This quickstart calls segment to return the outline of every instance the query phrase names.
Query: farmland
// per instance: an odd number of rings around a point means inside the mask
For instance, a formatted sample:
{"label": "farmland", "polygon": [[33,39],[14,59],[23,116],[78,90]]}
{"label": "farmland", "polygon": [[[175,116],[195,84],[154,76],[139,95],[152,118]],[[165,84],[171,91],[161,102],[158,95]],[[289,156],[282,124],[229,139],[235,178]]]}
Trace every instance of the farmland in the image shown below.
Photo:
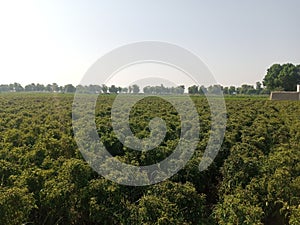
{"label": "farmland", "polygon": [[[200,126],[199,141],[195,152],[185,167],[169,179],[154,185],[135,187],[120,185],[104,178],[91,169],[82,156],[75,141],[72,126],[72,112],[73,94],[41,93],[2,93],[0,100],[0,224],[170,224],[289,224],[294,225],[299,224],[300,212],[300,103],[296,101],[271,101],[263,97],[226,97],[227,121],[225,136],[222,146],[216,158],[207,170],[200,172],[198,167],[208,142],[210,127],[210,112],[208,103],[205,97],[195,96],[191,97],[199,115]],[[177,145],[180,134],[180,118],[171,104],[158,97],[148,97],[138,102],[130,111],[130,126],[133,133],[140,138],[145,138],[150,135],[148,125],[151,118],[160,117],[165,120],[167,128],[166,135],[162,143],[156,148],[145,153],[135,151],[126,147],[115,137],[111,122],[111,110],[115,95],[102,95],[98,97],[97,106],[95,110],[97,131],[107,150],[120,161],[139,166],[152,164],[160,161],[170,155]]]}

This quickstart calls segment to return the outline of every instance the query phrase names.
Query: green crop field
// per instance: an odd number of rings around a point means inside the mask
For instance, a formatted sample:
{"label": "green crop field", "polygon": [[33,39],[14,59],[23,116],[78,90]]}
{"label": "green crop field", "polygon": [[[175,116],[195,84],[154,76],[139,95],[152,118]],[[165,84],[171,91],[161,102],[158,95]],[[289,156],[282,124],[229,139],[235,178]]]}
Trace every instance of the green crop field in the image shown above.
{"label": "green crop field", "polygon": [[[208,102],[205,97],[192,97],[199,115],[200,131],[199,135],[200,139],[195,152],[185,167],[169,179],[154,185],[135,187],[120,185],[106,179],[94,171],[85,161],[77,147],[72,126],[72,107],[74,95],[49,93],[42,94],[20,93],[2,93],[0,97],[0,224],[92,224],[124,224],[128,225],[153,224],[165,225],[170,224],[250,224],[295,225],[300,223],[300,101],[271,101],[266,97],[226,97],[227,121],[225,136],[222,146],[216,158],[207,170],[200,172],[198,167],[207,144],[210,132],[211,118]],[[148,152],[136,151],[126,147],[117,138],[111,125],[111,110],[115,95],[99,95],[95,112],[95,123],[100,139],[110,153],[120,161],[139,166],[156,163],[169,156],[178,144],[180,135],[180,117],[172,105],[159,97],[148,97],[138,102],[130,112],[129,124],[132,131],[138,138],[146,138],[150,135],[149,123],[152,118],[159,117],[165,121],[167,129],[165,137],[160,145]]]}

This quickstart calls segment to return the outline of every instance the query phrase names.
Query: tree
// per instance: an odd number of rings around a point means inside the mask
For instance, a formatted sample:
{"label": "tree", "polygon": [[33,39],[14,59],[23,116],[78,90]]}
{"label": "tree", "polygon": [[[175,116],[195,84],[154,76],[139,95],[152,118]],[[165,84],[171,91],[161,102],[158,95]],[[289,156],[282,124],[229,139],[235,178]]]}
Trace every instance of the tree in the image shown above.
{"label": "tree", "polygon": [[282,69],[282,66],[279,64],[273,64],[268,70],[267,68],[267,73],[264,78],[263,83],[263,85],[267,87],[269,90],[273,90],[281,85],[278,78],[279,74]]}
{"label": "tree", "polygon": [[220,94],[223,88],[221,85],[212,85],[208,87],[208,93],[213,94]]}
{"label": "tree", "polygon": [[102,84],[102,89],[103,93],[107,93],[108,89],[108,87],[104,84]]}
{"label": "tree", "polygon": [[229,88],[228,87],[224,87],[223,90],[223,94],[229,94]]}
{"label": "tree", "polygon": [[180,85],[176,88],[179,88],[180,91],[178,92],[181,94],[183,94],[185,89],[185,85]]}
{"label": "tree", "polygon": [[118,93],[118,89],[115,85],[111,85],[111,87],[109,87],[109,92],[112,93],[117,94]]}
{"label": "tree", "polygon": [[229,94],[231,94],[229,95],[236,94],[236,87],[234,86],[230,86],[228,92],[229,90]]}
{"label": "tree", "polygon": [[199,88],[199,94],[202,95],[206,94],[208,92],[207,88],[203,85],[202,84]]}
{"label": "tree", "polygon": [[[45,88],[47,92],[52,92],[52,88],[50,84],[47,84],[47,86]],[[26,86],[25,89],[26,91]]]}
{"label": "tree", "polygon": [[132,93],[132,86],[129,86],[128,89],[129,93]]}
{"label": "tree", "polygon": [[36,91],[42,92],[45,91],[45,86],[43,84],[39,84],[39,82],[36,86]]}
{"label": "tree", "polygon": [[30,84],[25,86],[25,91],[31,92],[32,91],[36,91],[36,87],[34,83],[32,83]]}
{"label": "tree", "polygon": [[122,87],[118,87],[118,93],[121,93],[122,91]]}
{"label": "tree", "polygon": [[286,64],[284,65],[283,66],[281,72],[280,70],[279,78],[282,83],[281,85],[284,90],[289,91],[295,91],[296,89],[297,84],[299,84],[300,82],[300,73],[299,68],[292,64]]}
{"label": "tree", "polygon": [[134,84],[133,86],[132,84],[132,91],[135,95],[136,94],[140,92],[140,89],[138,85]]}
{"label": "tree", "polygon": [[9,85],[7,85],[1,84],[0,87],[0,92],[9,92]]}
{"label": "tree", "polygon": [[176,91],[174,91],[178,94],[184,94],[185,86],[183,85],[179,85],[181,86],[176,87]]}
{"label": "tree", "polygon": [[255,90],[256,88],[256,93],[259,94],[260,94],[262,90],[262,86],[261,82],[256,82],[256,86]]}
{"label": "tree", "polygon": [[24,91],[24,89],[19,83],[15,83],[13,84],[14,86],[14,91],[19,92]]}
{"label": "tree", "polygon": [[67,93],[73,93],[77,90],[76,89],[72,84],[68,84],[64,86],[64,92]]}
{"label": "tree", "polygon": [[143,88],[143,92],[146,94],[150,94],[150,86],[146,86]]}
{"label": "tree", "polygon": [[296,85],[300,83],[300,69],[299,65],[297,66],[294,65],[290,63],[286,63],[288,64],[279,65],[281,64],[275,64],[273,65],[268,69],[263,81],[263,85],[267,87],[269,90],[282,89],[286,91],[295,91],[296,89]]}
{"label": "tree", "polygon": [[188,88],[188,93],[191,94],[198,94],[199,93],[198,86],[194,85],[189,87]]}
{"label": "tree", "polygon": [[60,89],[58,85],[59,84],[53,83],[51,86],[51,91],[54,92],[59,92],[59,88]]}
{"label": "tree", "polygon": [[87,88],[86,86],[87,92],[95,94],[99,94],[101,91],[101,86],[99,85],[94,85],[90,84]]}

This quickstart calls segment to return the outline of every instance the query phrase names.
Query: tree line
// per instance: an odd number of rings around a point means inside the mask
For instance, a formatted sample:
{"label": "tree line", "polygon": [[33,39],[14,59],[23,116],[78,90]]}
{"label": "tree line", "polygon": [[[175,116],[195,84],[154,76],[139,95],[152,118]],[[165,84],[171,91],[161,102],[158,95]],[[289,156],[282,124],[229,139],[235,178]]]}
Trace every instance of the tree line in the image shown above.
{"label": "tree line", "polygon": [[[300,65],[294,65],[290,63],[287,63],[282,65],[278,64],[273,64],[267,71],[262,82],[258,81],[255,85],[244,84],[238,87],[234,86],[211,85],[207,87],[197,85],[193,85],[187,88],[187,93],[195,95],[202,95],[207,93],[212,94],[217,94],[221,91],[226,95],[234,95],[238,94],[251,95],[268,94],[272,91],[276,90],[283,91],[296,91],[296,84],[300,84]],[[31,83],[23,87],[21,84],[15,82],[11,84],[0,84],[0,92],[49,92],[70,93],[74,93],[74,92],[90,94],[111,93],[115,94],[122,93],[131,93],[136,94],[142,92],[146,94],[185,94],[185,85],[180,85],[176,87],[166,87],[162,84],[157,86],[147,86],[142,89],[136,84],[131,85],[127,87],[122,87],[114,85],[108,86],[104,84],[100,85],[96,84],[84,85],[77,85],[76,87],[71,84],[61,86],[56,83],[48,84],[47,85]]]}
{"label": "tree line", "polygon": [[[14,83],[10,84],[0,84],[0,92],[40,92],[73,93],[77,91],[78,93],[91,94],[109,94],[107,93],[114,94],[124,93],[135,94],[141,93],[158,95],[163,94],[185,94],[185,86],[181,85],[176,87],[167,87],[162,84],[157,86],[147,86],[141,89],[136,83],[128,87],[122,87],[114,85],[108,86],[104,84],[100,85],[77,85],[76,87],[71,84],[61,86],[56,83],[45,85],[37,83],[38,84],[32,83],[23,87],[20,83]],[[194,95],[202,95],[207,93],[212,94],[219,94],[220,91],[227,95],[245,94],[247,95],[264,94],[268,94],[270,93],[268,89],[264,88],[260,82],[257,82],[255,87],[252,85],[244,84],[240,87],[232,86],[228,87],[224,87],[220,85],[211,85],[207,87],[200,85],[202,86],[193,85],[187,88],[187,93]]]}
{"label": "tree line", "polygon": [[238,95],[236,94],[243,95],[261,95],[270,94],[270,90],[266,89],[268,88],[263,87],[261,82],[256,82],[256,86],[254,88],[254,85],[244,84],[238,87],[234,86],[227,86],[223,87],[222,85],[211,85],[207,87],[203,86],[204,85],[199,86],[195,85],[188,87],[188,93],[191,94],[197,94],[201,95],[206,94],[218,94],[221,92],[226,95]]}

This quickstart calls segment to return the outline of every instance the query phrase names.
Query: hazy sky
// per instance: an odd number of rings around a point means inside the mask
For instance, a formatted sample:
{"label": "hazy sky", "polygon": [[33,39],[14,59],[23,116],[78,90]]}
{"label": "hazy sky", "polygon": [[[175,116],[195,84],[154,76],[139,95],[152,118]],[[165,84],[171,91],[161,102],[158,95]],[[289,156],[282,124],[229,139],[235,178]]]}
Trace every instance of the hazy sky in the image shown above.
{"label": "hazy sky", "polygon": [[0,5],[0,83],[18,82],[22,84],[27,84],[32,82],[45,84],[55,82],[61,85],[69,83],[78,84],[86,71],[97,59],[107,52],[119,46],[137,41],[152,40],[163,41],[179,45],[197,54],[213,73],[217,81],[223,85],[240,85],[244,83],[252,84],[263,79],[266,69],[274,63],[280,63],[291,62],[296,64],[300,63],[300,0],[294,0],[258,0],[246,1],[236,0],[216,1],[168,0],[158,1],[154,0],[118,1],[73,1],[55,0],[47,1],[19,0],[1,0]]}

